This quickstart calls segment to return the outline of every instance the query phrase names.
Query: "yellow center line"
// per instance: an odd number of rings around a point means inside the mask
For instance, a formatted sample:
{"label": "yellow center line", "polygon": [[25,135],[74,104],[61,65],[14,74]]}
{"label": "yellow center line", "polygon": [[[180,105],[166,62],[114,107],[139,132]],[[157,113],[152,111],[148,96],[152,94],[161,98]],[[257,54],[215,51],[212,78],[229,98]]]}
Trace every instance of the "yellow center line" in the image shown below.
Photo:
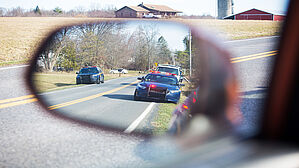
{"label": "yellow center line", "polygon": [[37,101],[39,100],[36,98],[30,98],[32,99],[28,99],[20,101],[9,103],[5,104],[1,104],[0,106],[0,110],[1,109],[14,106],[25,104],[30,103]]}
{"label": "yellow center line", "polygon": [[273,50],[275,51],[271,51],[260,53],[254,54],[246,56],[242,56],[233,58],[231,58],[231,61],[242,59],[243,59],[256,56],[265,55],[266,54],[277,53],[277,50]]}
{"label": "yellow center line", "polygon": [[245,59],[241,59],[234,61],[232,61],[232,63],[236,63],[241,62],[252,60],[260,58],[269,57],[277,54],[278,53],[275,53],[271,54],[263,55],[252,57],[250,57]]}
{"label": "yellow center line", "polygon": [[1,100],[0,99],[0,104],[5,103],[9,103],[10,102],[22,100],[30,98],[34,98],[36,96],[34,95],[25,95],[27,96],[15,97],[17,98],[12,98]]}
{"label": "yellow center line", "polygon": [[132,85],[138,83],[138,81],[134,81],[136,82],[133,82],[127,85],[125,85],[121,87],[113,89],[112,90],[97,94],[82,98],[78,99],[63,103],[55,105],[49,106],[48,109],[51,110],[52,110],[68,106],[82,102],[97,98],[107,94],[110,94],[117,91]]}
{"label": "yellow center line", "polygon": [[236,63],[246,61],[252,60],[256,59],[261,58],[272,56],[277,54],[277,50],[273,50],[275,51],[271,51],[255,54],[250,55],[246,56],[242,56],[233,58],[231,58],[231,63]]}

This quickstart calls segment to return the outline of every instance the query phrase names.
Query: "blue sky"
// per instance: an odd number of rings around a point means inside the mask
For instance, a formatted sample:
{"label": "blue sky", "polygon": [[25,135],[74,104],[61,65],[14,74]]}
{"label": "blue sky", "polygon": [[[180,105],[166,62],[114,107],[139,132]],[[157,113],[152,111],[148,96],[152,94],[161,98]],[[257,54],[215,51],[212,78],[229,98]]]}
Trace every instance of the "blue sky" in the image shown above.
{"label": "blue sky", "polygon": [[[26,9],[34,9],[38,4],[40,8],[45,9],[53,9],[58,6],[64,10],[69,10],[79,8],[89,9],[100,8],[98,9],[112,7],[120,8],[126,5],[137,5],[143,2],[143,3],[156,4],[167,5],[174,9],[182,11],[186,14],[190,15],[194,14],[195,15],[209,14],[214,16],[216,7],[216,0],[154,0],[0,0],[0,7],[8,8],[17,7],[19,6]],[[267,11],[274,12],[282,13],[286,11],[288,0],[234,0],[235,5],[234,9],[236,14],[237,13],[253,8],[255,8]]]}

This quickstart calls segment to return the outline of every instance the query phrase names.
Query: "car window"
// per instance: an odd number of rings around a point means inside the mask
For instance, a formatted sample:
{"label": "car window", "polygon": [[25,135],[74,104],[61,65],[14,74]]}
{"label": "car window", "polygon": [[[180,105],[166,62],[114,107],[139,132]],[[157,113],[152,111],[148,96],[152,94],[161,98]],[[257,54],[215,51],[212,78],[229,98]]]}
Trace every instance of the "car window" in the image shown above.
{"label": "car window", "polygon": [[166,72],[178,75],[178,70],[173,68],[162,67],[158,67],[157,70],[161,72]]}
{"label": "car window", "polygon": [[174,77],[167,76],[157,75],[148,75],[145,77],[145,81],[150,82],[155,82],[167,84],[176,85],[177,83],[177,79]]}
{"label": "car window", "polygon": [[80,74],[83,73],[99,73],[99,71],[95,68],[84,68],[86,69],[82,69],[80,70]]}

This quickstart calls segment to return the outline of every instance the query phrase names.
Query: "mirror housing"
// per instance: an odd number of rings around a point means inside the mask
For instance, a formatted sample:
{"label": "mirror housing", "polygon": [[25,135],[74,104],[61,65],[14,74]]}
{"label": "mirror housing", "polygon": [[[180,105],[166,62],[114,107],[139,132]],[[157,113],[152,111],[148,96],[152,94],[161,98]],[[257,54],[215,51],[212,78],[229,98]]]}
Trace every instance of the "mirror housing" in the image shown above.
{"label": "mirror housing", "polygon": [[137,79],[143,81],[144,80],[144,76],[142,77],[137,77]]}
{"label": "mirror housing", "polygon": [[76,72],[76,74],[79,74],[79,72]]}

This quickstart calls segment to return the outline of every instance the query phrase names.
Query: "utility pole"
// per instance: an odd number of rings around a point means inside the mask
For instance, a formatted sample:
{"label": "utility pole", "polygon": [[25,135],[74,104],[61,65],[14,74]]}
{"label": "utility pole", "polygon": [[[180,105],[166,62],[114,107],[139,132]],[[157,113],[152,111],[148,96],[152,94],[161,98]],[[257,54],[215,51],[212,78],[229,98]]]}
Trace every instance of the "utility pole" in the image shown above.
{"label": "utility pole", "polygon": [[172,50],[171,52],[172,62],[173,65],[176,65],[175,58],[175,54]]}
{"label": "utility pole", "polygon": [[191,34],[191,28],[189,31],[189,53],[190,59],[189,57],[190,61],[190,72],[189,73],[191,78],[192,72],[192,57],[191,44],[192,39]]}

